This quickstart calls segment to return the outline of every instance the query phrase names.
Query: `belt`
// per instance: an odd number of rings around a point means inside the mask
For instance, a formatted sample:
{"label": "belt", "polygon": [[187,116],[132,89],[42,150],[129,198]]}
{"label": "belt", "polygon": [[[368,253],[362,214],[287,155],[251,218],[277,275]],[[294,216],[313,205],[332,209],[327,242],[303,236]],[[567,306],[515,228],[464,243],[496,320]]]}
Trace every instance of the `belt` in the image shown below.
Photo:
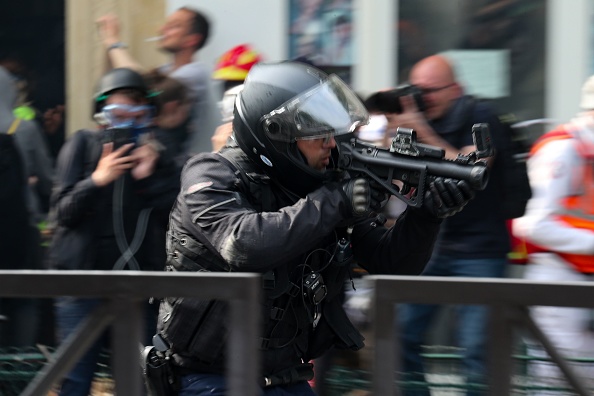
{"label": "belt", "polygon": [[270,387],[274,386],[291,384],[303,381],[308,381],[313,379],[314,375],[313,368],[313,364],[309,363],[305,363],[282,371],[268,376],[263,377],[260,385],[263,387]]}
{"label": "belt", "polygon": [[[314,378],[313,364],[309,363],[301,364],[291,368],[281,371],[277,373],[262,377],[259,382],[259,386],[263,388],[291,384],[303,381],[308,381]],[[174,370],[178,375],[183,376],[203,372],[209,372],[206,370],[198,370],[186,367],[174,366]],[[214,371],[211,373],[215,374],[218,373]]]}

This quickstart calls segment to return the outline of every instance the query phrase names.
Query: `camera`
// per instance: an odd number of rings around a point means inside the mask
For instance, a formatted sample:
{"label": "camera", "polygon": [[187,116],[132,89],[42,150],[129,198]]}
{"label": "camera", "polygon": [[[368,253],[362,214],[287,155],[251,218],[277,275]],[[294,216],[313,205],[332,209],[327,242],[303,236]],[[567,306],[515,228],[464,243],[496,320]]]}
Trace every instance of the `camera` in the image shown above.
{"label": "camera", "polygon": [[411,95],[413,98],[419,111],[424,111],[426,107],[423,98],[423,91],[417,86],[409,84],[404,84],[390,90],[377,92],[369,96],[365,101],[365,105],[370,112],[393,113],[402,113],[402,107],[399,98],[406,96]]}

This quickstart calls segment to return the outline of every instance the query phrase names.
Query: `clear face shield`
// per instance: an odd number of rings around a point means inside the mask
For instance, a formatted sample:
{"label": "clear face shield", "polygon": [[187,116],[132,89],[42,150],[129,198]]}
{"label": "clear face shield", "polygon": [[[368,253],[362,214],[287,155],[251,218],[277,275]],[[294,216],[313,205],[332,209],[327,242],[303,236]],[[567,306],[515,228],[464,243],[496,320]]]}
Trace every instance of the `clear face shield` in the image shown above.
{"label": "clear face shield", "polygon": [[363,104],[347,85],[336,75],[331,75],[326,81],[318,85],[281,105],[276,109],[262,117],[265,133],[269,139],[277,141],[290,143],[298,140],[329,139],[335,136],[353,132],[358,126],[367,124],[369,115]]}

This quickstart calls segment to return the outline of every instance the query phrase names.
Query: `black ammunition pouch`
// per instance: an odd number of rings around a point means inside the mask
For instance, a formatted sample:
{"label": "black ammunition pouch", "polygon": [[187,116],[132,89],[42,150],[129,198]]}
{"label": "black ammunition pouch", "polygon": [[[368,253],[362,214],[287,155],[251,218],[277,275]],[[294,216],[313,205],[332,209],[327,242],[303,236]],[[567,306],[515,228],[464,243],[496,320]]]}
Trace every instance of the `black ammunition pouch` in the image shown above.
{"label": "black ammunition pouch", "polygon": [[228,332],[228,303],[218,300],[202,300],[194,298],[165,298],[161,303],[157,328],[158,332],[170,345],[174,353],[189,356],[202,366],[224,367],[224,350]]}
{"label": "black ammunition pouch", "polygon": [[307,360],[315,359],[323,355],[327,350],[333,346],[339,349],[344,349],[357,351],[364,347],[364,338],[361,334],[350,321],[344,311],[340,308],[341,303],[339,299],[333,299],[328,301],[324,307],[321,319],[316,329],[312,334],[309,340],[307,354],[304,358]]}
{"label": "black ammunition pouch", "polygon": [[175,373],[170,360],[161,353],[157,351],[156,347],[152,346],[148,346],[143,349],[141,363],[146,390],[148,396],[174,396],[178,394],[179,390],[179,378]]}

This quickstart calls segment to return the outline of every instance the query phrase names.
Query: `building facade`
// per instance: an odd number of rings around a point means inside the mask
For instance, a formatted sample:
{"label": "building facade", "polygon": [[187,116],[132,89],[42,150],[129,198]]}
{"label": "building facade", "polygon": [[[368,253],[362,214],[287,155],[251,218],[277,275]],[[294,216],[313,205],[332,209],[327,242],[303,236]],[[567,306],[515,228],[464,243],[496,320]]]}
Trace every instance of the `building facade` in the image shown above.
{"label": "building facade", "polygon": [[[355,90],[363,95],[405,82],[407,70],[414,61],[425,55],[444,52],[460,63],[464,80],[470,92],[494,99],[504,111],[514,113],[521,120],[540,118],[567,120],[578,110],[579,91],[587,76],[594,74],[592,58],[594,43],[593,2],[589,0],[446,0],[345,0],[351,9],[351,53],[348,68],[349,81]],[[332,0],[219,0],[212,2],[173,0],[107,0],[95,1],[67,0],[67,96],[70,126],[89,122],[88,111],[78,98],[91,96],[93,79],[88,76],[98,76],[105,66],[94,27],[94,20],[106,11],[115,11],[123,18],[124,36],[135,56],[146,66],[155,66],[163,62],[165,56],[155,51],[154,44],[143,41],[154,35],[167,14],[184,5],[199,8],[209,15],[213,24],[212,35],[207,46],[200,51],[200,59],[213,66],[219,55],[237,44],[249,43],[261,53],[266,61],[286,59],[292,55],[291,24],[297,8],[340,2]]]}

